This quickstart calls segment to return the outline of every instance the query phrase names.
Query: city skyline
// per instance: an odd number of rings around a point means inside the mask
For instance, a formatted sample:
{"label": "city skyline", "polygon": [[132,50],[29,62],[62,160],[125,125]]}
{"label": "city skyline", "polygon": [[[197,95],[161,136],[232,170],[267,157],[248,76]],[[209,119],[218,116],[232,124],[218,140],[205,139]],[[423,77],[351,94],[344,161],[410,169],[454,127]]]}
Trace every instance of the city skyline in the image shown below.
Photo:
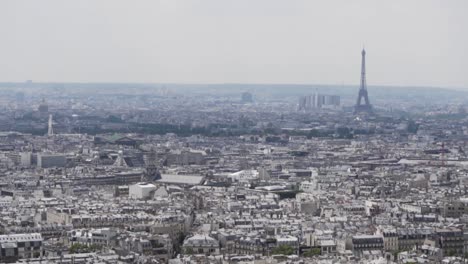
{"label": "city skyline", "polygon": [[40,0],[4,0],[0,2],[0,188],[0,263],[147,264],[354,264],[466,263],[468,256],[468,116],[468,54],[464,52],[468,44],[466,8],[468,1],[415,0],[411,1],[339,0]]}

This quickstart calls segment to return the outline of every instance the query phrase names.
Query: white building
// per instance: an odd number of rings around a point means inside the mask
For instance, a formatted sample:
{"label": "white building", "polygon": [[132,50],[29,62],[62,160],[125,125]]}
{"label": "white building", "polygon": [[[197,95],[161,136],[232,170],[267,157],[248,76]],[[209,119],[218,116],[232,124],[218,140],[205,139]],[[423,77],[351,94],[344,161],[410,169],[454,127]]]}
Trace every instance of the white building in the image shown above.
{"label": "white building", "polygon": [[157,188],[154,184],[146,183],[136,183],[138,184],[131,185],[129,188],[129,197],[135,199],[147,199],[153,197],[155,192]]}
{"label": "white building", "polygon": [[256,170],[243,170],[241,171],[229,174],[228,177],[237,182],[238,181],[247,181],[251,180],[256,179],[259,177],[259,172]]}
{"label": "white building", "polygon": [[32,153],[30,152],[21,152],[20,155],[20,162],[22,167],[30,167],[32,163]]}
{"label": "white building", "polygon": [[75,242],[88,245],[94,245],[107,246],[111,245],[112,240],[116,237],[117,233],[114,229],[108,228],[103,228],[99,229],[85,230],[86,229],[78,230],[73,230],[68,232],[68,236],[69,240],[73,243]]}
{"label": "white building", "polygon": [[299,189],[304,192],[307,193],[313,193],[318,189],[318,185],[316,180],[314,179],[310,181],[304,181],[300,183],[300,185]]}

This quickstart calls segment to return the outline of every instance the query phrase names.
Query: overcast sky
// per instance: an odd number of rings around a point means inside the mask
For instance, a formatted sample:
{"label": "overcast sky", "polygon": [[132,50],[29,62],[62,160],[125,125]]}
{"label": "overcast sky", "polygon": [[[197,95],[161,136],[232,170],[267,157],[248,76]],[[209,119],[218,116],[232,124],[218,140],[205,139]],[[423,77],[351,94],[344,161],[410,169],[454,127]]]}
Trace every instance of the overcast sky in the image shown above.
{"label": "overcast sky", "polygon": [[364,44],[367,52],[368,85],[404,85],[458,87],[468,87],[468,0],[462,0],[221,0],[69,0],[0,0],[0,81],[24,81],[30,79],[34,81],[75,82],[144,82],[223,83],[285,83],[308,84],[359,84],[360,52]]}

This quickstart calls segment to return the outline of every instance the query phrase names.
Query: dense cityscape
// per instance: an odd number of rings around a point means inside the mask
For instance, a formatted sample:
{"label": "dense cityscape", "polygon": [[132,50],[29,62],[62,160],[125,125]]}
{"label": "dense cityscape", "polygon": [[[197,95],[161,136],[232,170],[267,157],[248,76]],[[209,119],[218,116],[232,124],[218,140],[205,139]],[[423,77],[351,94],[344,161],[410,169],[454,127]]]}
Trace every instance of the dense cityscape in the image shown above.
{"label": "dense cityscape", "polygon": [[[376,96],[376,103],[372,103],[372,88],[366,89],[365,55],[362,51],[361,87],[342,88],[308,86],[275,95],[268,87],[217,88],[216,93],[209,88],[134,84],[101,86],[101,93],[91,93],[94,84],[3,83],[0,146],[0,261],[12,263],[288,263],[463,263],[468,255],[468,163],[466,143],[468,139],[467,94],[459,91],[443,105],[407,100],[402,96]],[[351,91],[352,96],[339,94],[344,90]]]}
{"label": "dense cityscape", "polygon": [[0,0],[0,263],[17,264],[468,264],[468,33],[468,0],[137,0]]}

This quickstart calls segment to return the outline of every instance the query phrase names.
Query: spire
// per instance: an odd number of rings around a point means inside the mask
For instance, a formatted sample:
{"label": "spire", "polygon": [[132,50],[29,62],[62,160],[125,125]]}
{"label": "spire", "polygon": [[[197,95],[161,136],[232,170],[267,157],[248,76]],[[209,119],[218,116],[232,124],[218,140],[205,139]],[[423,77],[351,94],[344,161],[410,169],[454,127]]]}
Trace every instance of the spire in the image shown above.
{"label": "spire", "polygon": [[[371,107],[370,102],[368,96],[366,78],[366,67],[365,60],[366,52],[364,48],[363,48],[361,53],[362,57],[361,64],[361,70],[360,87],[357,101],[355,111],[358,112],[371,112]],[[364,97],[364,104],[362,104],[362,100]]]}
{"label": "spire", "polygon": [[365,57],[366,53],[364,48],[361,53],[362,54],[361,69],[361,78],[360,87],[361,91],[362,89],[367,90],[366,79],[366,72],[365,61]]}

